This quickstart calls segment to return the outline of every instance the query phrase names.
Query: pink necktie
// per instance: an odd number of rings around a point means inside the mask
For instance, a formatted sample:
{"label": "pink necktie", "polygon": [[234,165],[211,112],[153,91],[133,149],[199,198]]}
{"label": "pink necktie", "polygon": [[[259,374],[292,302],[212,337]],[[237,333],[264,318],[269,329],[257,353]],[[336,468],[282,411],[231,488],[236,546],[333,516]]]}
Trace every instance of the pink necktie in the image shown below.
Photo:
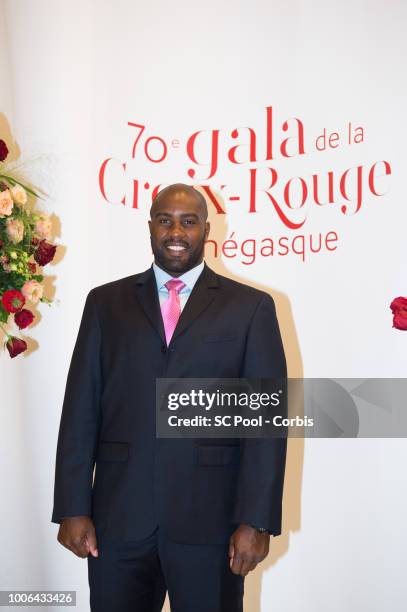
{"label": "pink necktie", "polygon": [[181,313],[179,293],[185,285],[182,281],[176,279],[172,279],[164,283],[169,292],[169,298],[162,304],[161,309],[162,314],[167,345],[169,345],[170,341],[175,329]]}

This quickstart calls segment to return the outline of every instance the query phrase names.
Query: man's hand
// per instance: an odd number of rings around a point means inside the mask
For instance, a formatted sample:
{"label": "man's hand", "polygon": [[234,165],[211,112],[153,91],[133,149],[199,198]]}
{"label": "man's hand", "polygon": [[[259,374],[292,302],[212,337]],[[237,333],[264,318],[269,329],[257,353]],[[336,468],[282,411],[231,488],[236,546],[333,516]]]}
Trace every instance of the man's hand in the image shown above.
{"label": "man's hand", "polygon": [[267,533],[260,533],[253,527],[246,525],[240,525],[236,531],[232,535],[230,539],[229,551],[230,563],[230,568],[233,573],[238,575],[245,576],[256,567],[258,563],[262,561],[267,555],[269,551],[269,545],[270,535]]}
{"label": "man's hand", "polygon": [[60,525],[57,538],[60,543],[81,558],[85,558],[90,554],[96,558],[98,555],[97,544],[94,525],[91,519],[86,516],[79,516],[77,517],[71,517],[63,518]]}

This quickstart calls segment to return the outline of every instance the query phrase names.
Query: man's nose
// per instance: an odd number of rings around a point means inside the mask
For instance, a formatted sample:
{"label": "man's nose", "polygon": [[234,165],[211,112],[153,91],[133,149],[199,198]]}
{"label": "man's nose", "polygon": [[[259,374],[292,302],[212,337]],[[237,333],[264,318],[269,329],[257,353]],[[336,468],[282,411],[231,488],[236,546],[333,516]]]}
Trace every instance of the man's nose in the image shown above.
{"label": "man's nose", "polygon": [[181,223],[176,223],[171,227],[170,231],[170,235],[172,239],[176,239],[185,237],[185,229]]}

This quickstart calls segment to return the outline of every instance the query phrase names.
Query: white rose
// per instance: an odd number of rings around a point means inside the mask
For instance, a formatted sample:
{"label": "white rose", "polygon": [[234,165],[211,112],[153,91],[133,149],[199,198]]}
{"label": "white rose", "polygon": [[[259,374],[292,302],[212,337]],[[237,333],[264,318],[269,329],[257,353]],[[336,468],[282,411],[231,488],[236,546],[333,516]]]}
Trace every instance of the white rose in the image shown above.
{"label": "white rose", "polygon": [[17,184],[11,188],[11,195],[15,203],[19,204],[20,205],[24,205],[27,201],[27,195],[26,191],[22,186]]}

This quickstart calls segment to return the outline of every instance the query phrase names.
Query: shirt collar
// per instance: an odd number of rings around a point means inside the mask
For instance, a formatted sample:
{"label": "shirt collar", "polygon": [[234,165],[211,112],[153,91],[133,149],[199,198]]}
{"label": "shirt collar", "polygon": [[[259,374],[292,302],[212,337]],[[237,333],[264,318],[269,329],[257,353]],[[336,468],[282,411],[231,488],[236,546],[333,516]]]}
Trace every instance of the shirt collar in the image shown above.
{"label": "shirt collar", "polygon": [[[204,261],[193,268],[189,270],[182,275],[176,278],[181,281],[187,286],[182,289],[183,292],[186,288],[191,292],[193,288],[203,270],[204,266]],[[163,270],[154,262],[152,266],[154,271],[156,281],[157,289],[158,291],[162,290],[166,282],[174,278],[169,274]]]}

